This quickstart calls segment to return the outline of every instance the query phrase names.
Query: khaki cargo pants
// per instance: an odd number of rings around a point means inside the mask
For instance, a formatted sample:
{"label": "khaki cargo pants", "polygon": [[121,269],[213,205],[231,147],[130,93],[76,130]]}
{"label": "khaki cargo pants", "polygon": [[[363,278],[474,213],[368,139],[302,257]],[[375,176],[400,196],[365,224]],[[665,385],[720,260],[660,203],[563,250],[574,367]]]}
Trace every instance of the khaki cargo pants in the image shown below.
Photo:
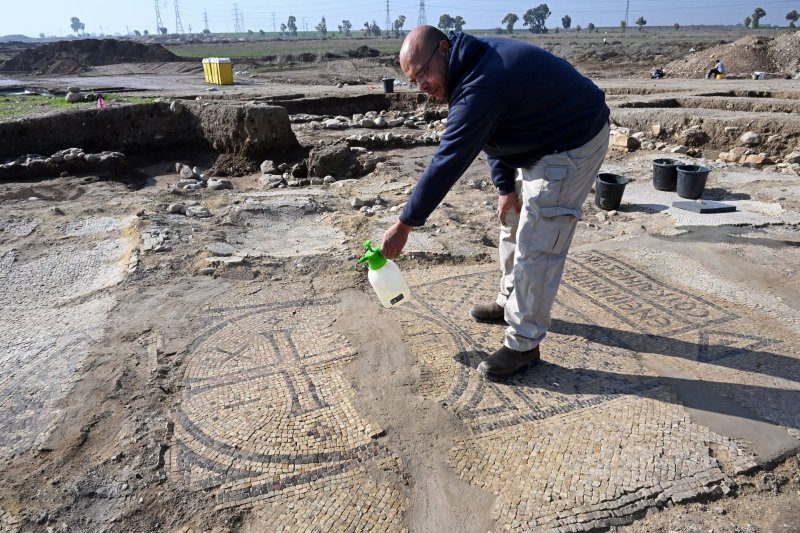
{"label": "khaki cargo pants", "polygon": [[587,144],[576,149],[543,157],[533,166],[517,170],[516,192],[521,208],[521,214],[514,213],[506,215],[506,225],[501,225],[499,251],[499,260],[502,274],[500,290],[496,302],[505,308],[505,320],[508,325],[505,337],[505,345],[513,350],[524,351],[531,350],[543,340],[551,323],[551,311],[561,279],[567,254],[580,216],[581,207],[589,192],[605,157],[609,141],[609,129],[608,125]]}

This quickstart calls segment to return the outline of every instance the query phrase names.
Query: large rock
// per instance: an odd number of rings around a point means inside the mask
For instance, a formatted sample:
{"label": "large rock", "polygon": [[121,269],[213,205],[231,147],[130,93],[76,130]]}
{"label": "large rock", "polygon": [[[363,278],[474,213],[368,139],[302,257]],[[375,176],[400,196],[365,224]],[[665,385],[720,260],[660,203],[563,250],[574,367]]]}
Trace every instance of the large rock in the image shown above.
{"label": "large rock", "polygon": [[761,142],[761,138],[759,134],[752,131],[748,131],[742,135],[739,139],[740,144],[747,146],[758,146]]}
{"label": "large rock", "polygon": [[84,97],[82,93],[78,92],[68,92],[68,93],[65,98],[65,100],[69,103],[75,103],[84,101]]}
{"label": "large rock", "polygon": [[641,142],[636,138],[632,136],[622,133],[612,132],[610,140],[610,144],[615,147],[623,148],[629,151],[635,151],[641,146]]}
{"label": "large rock", "polygon": [[328,146],[323,146],[312,150],[309,155],[308,160],[308,175],[311,177],[324,177],[328,175],[332,175],[339,179],[352,177],[357,174],[360,165],[353,151],[345,144],[336,144]]}
{"label": "large rock", "polygon": [[793,151],[784,158],[784,162],[793,164],[798,163],[800,163],[800,151]]}

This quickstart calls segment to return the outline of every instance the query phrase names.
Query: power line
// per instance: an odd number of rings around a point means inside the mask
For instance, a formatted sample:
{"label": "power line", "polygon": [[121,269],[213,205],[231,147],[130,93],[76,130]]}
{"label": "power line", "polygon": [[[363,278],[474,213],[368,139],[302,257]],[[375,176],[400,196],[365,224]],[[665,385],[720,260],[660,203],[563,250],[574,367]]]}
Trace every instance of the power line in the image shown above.
{"label": "power line", "polygon": [[272,18],[273,32],[277,32],[276,25],[276,16],[275,12],[272,12],[271,14]]}
{"label": "power line", "polygon": [[204,14],[203,12],[204,18],[205,32],[206,32],[210,33],[210,31],[208,23],[208,18],[206,10],[204,8]]}
{"label": "power line", "polygon": [[425,2],[424,0],[420,0],[420,3],[418,17],[418,21],[417,25],[426,25],[427,23],[425,9]]}
{"label": "power line", "polygon": [[154,0],[156,14],[157,22],[156,35],[160,35],[161,33],[161,28],[164,27],[163,24],[161,17],[159,4],[159,0]]}
{"label": "power line", "polygon": [[234,4],[234,33],[240,33],[242,30],[240,26],[238,4]]}
{"label": "power line", "polygon": [[390,33],[391,23],[389,0],[386,0],[386,11],[385,30],[387,35],[391,34]]}
{"label": "power line", "polygon": [[626,6],[625,17],[624,19],[626,28],[628,27],[629,17],[629,10],[630,0],[627,0]]}
{"label": "power line", "polygon": [[184,34],[184,31],[181,20],[179,6],[179,0],[174,0],[175,15],[176,23],[176,34]]}

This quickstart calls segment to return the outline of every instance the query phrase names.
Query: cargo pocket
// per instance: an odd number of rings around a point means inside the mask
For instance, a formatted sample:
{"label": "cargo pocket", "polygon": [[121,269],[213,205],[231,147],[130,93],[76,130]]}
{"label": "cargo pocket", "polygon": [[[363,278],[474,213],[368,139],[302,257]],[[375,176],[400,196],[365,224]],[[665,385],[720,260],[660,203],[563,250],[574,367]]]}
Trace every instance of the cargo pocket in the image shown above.
{"label": "cargo pocket", "polygon": [[554,216],[541,216],[536,222],[536,226],[533,231],[529,242],[531,251],[541,253],[553,255],[559,255],[568,249],[575,231],[577,224],[577,217],[571,214],[562,214]]}
{"label": "cargo pocket", "polygon": [[542,206],[549,206],[558,205],[559,197],[563,181],[567,177],[568,167],[559,165],[550,165],[544,168],[544,176],[541,191],[537,203]]}

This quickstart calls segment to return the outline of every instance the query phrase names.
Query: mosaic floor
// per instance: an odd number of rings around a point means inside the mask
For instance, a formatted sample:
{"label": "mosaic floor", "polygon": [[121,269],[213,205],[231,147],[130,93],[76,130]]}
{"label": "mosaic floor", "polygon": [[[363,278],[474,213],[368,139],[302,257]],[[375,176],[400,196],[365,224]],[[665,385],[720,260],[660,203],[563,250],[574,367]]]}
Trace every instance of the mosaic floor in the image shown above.
{"label": "mosaic floor", "polygon": [[[542,365],[503,384],[481,381],[474,368],[502,341],[503,327],[471,322],[465,314],[474,301],[493,299],[497,273],[488,267],[444,268],[408,274],[415,300],[389,313],[402,328],[404,341],[417,359],[420,371],[419,393],[452,411],[464,423],[469,437],[454,443],[448,457],[450,467],[466,481],[497,496],[492,513],[498,530],[583,530],[630,522],[635,514],[649,507],[723,491],[728,473],[742,472],[756,465],[747,443],[734,441],[693,422],[671,388],[643,364],[644,358],[663,357],[727,395],[732,386],[744,392],[735,399],[774,423],[796,432],[800,368],[797,339],[776,324],[763,328],[754,312],[653,276],[644,266],[618,254],[587,252],[571,257],[559,295],[552,331],[542,346]],[[354,390],[343,377],[344,367],[361,353],[333,328],[337,298],[277,300],[261,293],[232,295],[204,313],[207,319],[189,359],[183,400],[177,413],[169,466],[172,478],[209,495],[216,507],[251,507],[264,530],[293,530],[312,525],[320,530],[402,530],[409,505],[401,458],[382,443],[383,430],[353,407]]]}
{"label": "mosaic floor", "polygon": [[[121,281],[125,272],[124,259],[131,245],[125,239],[101,240],[90,247],[71,245],[54,245],[43,255],[30,259],[20,256],[18,250],[0,251],[0,345],[0,458],[25,452],[46,439],[59,417],[60,409],[58,402],[72,387],[88,351],[101,340],[107,315],[116,303],[116,299],[100,291]],[[88,222],[84,225],[75,225],[64,232],[69,236],[79,230],[85,235],[102,232]]]}

